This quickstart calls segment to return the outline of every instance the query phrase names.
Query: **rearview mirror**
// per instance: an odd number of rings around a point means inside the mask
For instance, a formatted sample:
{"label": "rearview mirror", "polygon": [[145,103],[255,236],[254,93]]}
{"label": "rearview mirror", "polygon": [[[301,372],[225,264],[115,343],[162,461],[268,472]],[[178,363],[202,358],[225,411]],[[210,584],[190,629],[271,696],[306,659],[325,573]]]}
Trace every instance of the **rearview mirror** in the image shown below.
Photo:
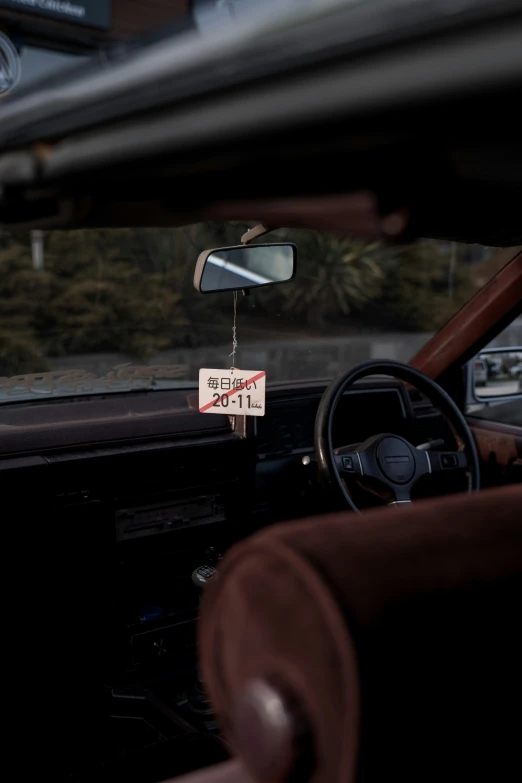
{"label": "rearview mirror", "polygon": [[296,266],[296,246],[290,243],[242,245],[203,251],[197,261],[194,279],[195,289],[202,293],[210,293],[250,289],[285,282],[293,278]]}

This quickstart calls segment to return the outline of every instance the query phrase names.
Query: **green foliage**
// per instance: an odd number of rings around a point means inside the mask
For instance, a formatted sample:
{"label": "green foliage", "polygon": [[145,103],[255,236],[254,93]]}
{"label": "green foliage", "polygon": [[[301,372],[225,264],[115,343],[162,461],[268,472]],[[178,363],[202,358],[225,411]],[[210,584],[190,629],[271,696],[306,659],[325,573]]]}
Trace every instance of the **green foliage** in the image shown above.
{"label": "green foliage", "polygon": [[384,324],[388,330],[435,331],[448,321],[477,290],[469,274],[469,265],[458,264],[458,255],[454,259],[453,280],[451,284],[451,252],[458,252],[458,246],[448,247],[448,243],[425,240],[398,249],[382,260],[384,283],[380,296],[376,297],[368,309],[366,315],[369,324],[377,326]]}
{"label": "green foliage", "polygon": [[42,354],[35,340],[29,336],[21,333],[16,334],[6,331],[0,330],[0,377],[7,377],[15,375],[29,373],[44,372],[50,369],[48,361]]}
{"label": "green foliage", "polygon": [[[270,234],[271,241],[293,241],[298,247],[298,271],[291,284],[261,290],[256,297],[261,309],[298,323],[306,324],[316,331],[329,331],[336,325],[345,330],[347,322],[359,329],[371,329],[375,331],[436,331],[475,293],[477,287],[471,279],[469,264],[461,264],[459,253],[466,253],[466,247],[425,240],[404,247],[378,242],[365,242],[348,238],[339,238],[316,231],[293,231],[285,229]],[[449,284],[451,252],[457,252],[451,289]]]}
{"label": "green foliage", "polygon": [[290,313],[303,318],[310,324],[320,326],[327,322],[333,322],[350,314],[355,310],[359,311],[381,292],[383,273],[379,263],[379,257],[382,253],[380,246],[376,243],[371,244],[333,237],[320,233],[310,233],[300,249],[300,269],[293,285],[282,288],[283,300],[282,309],[284,313]]}

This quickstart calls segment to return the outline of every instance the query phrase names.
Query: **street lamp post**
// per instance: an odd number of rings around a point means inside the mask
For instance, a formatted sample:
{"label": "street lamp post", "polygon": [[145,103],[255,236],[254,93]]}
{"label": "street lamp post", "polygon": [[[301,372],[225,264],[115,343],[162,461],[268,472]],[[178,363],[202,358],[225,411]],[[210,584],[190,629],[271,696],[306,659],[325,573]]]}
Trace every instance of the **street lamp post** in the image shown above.
{"label": "street lamp post", "polygon": [[43,270],[44,266],[44,234],[42,230],[31,230],[32,263],[33,269],[38,270]]}

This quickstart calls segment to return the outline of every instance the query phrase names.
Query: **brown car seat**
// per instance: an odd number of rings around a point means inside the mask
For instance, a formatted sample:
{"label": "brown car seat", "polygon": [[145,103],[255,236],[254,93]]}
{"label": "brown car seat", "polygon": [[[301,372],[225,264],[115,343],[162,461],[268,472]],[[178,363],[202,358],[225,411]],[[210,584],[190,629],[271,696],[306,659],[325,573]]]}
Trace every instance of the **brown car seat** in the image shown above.
{"label": "brown car seat", "polygon": [[521,721],[522,688],[522,484],[473,495],[457,495],[359,515],[343,513],[272,527],[237,545],[225,559],[220,574],[203,600],[200,650],[203,675],[226,736],[241,761],[198,774],[218,782],[245,780],[249,774],[257,783],[282,783],[286,780],[326,783],[395,780],[405,783],[479,780],[497,781],[522,779]]}

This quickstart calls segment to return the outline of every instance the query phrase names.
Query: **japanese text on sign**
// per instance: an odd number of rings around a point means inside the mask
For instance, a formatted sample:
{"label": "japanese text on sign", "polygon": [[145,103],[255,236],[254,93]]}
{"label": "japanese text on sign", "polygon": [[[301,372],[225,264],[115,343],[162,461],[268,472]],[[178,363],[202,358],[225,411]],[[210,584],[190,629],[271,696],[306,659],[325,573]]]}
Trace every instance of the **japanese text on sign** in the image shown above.
{"label": "japanese text on sign", "polygon": [[199,375],[199,411],[206,413],[218,413],[232,415],[246,415],[263,416],[265,411],[265,393],[266,375],[264,371],[250,371],[234,368],[225,370],[201,369]]}

